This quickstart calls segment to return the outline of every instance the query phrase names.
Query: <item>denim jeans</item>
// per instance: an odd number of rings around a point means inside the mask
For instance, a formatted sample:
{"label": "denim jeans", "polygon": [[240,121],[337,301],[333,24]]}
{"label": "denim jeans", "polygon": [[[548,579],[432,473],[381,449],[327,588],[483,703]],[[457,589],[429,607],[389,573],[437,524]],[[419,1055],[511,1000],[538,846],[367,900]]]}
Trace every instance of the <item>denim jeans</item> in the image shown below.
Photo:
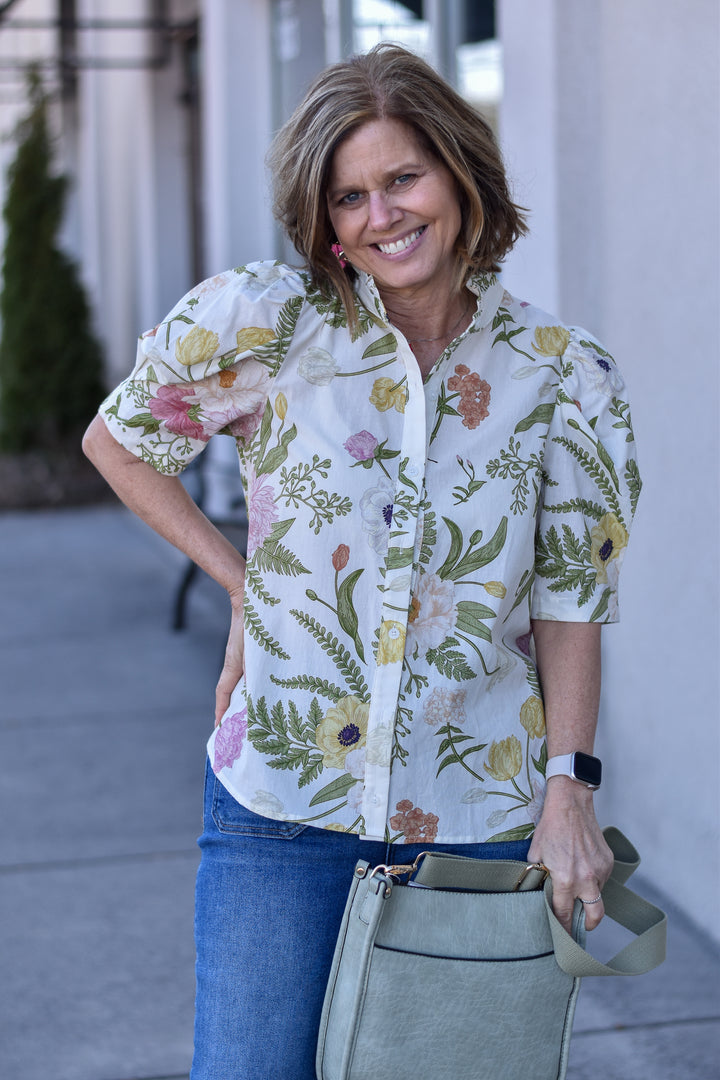
{"label": "denim jeans", "polygon": [[[197,986],[194,1057],[190,1080],[315,1080],[315,1049],[326,982],[356,860],[378,863],[411,862],[428,844],[386,844],[335,831],[261,817],[238,804],[207,768],[205,789],[204,830],[199,842],[202,855],[197,881],[195,926],[197,957]],[[514,843],[433,845],[438,849],[475,857],[526,859],[529,841]]]}

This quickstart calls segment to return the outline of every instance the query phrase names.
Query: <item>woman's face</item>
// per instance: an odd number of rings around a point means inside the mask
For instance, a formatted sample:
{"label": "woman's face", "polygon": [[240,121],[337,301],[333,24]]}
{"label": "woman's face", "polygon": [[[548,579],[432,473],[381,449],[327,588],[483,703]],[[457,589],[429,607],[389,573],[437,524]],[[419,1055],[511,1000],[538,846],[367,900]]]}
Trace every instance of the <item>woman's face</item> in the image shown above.
{"label": "woman's face", "polygon": [[456,183],[450,171],[419,144],[412,129],[399,121],[384,119],[367,123],[341,143],[333,157],[327,195],[329,214],[338,239],[353,266],[372,275],[381,292],[415,297],[450,289],[456,265],[454,249],[461,226],[461,212]]}

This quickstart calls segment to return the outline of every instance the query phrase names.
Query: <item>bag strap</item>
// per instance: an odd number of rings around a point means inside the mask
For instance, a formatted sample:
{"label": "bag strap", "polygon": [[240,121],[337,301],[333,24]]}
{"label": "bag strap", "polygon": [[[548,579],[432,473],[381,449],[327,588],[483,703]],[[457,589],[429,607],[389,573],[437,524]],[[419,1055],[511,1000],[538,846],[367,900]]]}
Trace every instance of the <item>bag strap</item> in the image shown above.
{"label": "bag strap", "polygon": [[[548,876],[544,886],[545,903],[557,961],[562,970],[575,977],[614,975],[629,975],[647,973],[665,960],[667,920],[664,912],[635,893],[624,884],[639,865],[640,858],[636,849],[618,828],[610,827],[603,831],[614,857],[613,871],[602,892],[606,915],[633,933],[636,937],[607,963],[602,963],[585,950],[562,926],[552,910],[552,882]],[[428,852],[414,878],[417,883],[433,888],[460,888],[482,891],[513,891],[524,864],[512,861],[470,859],[439,852]],[[542,871],[531,870],[519,886],[519,890],[536,889],[542,886]]]}

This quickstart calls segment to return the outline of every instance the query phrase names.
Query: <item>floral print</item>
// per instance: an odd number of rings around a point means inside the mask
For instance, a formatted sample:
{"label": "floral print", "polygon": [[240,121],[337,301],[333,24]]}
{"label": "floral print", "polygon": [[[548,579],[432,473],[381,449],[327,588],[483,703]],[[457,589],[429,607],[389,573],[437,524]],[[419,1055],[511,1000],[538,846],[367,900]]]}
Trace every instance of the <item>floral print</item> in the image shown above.
{"label": "floral print", "polygon": [[396,808],[398,812],[390,818],[390,825],[392,829],[399,831],[404,843],[430,843],[436,840],[439,819],[437,815],[430,813],[425,813],[418,807],[414,807],[410,800],[405,799],[397,803]]}
{"label": "floral print", "polygon": [[247,717],[247,708],[241,711],[225,718],[219,728],[214,744],[213,770],[218,774],[221,769],[231,767],[241,754],[247,731],[248,724]]}
{"label": "floral print", "polygon": [[123,445],[163,474],[177,475],[218,432],[235,438],[249,521],[245,602],[245,673],[207,747],[213,767],[230,794],[262,816],[354,832],[387,842],[457,843],[529,838],[543,808],[547,754],[544,708],[531,633],[532,619],[610,622],[618,619],[618,578],[640,489],[630,414],[621,374],[600,342],[507,293],[493,275],[475,275],[466,284],[477,299],[471,326],[448,347],[424,380],[407,341],[391,326],[373,280],[360,273],[356,283],[357,330],[351,336],[341,304],[316,290],[307,274],[279,264],[257,263],[221,274],[192,290],[139,344],[135,369],[101,406],[108,428]]}
{"label": "floral print", "polygon": [[604,514],[598,525],[591,530],[591,544],[590,559],[597,572],[596,581],[601,584],[606,584],[608,580],[607,573],[608,564],[613,560],[619,558],[627,545],[629,537],[625,528],[613,513]]}
{"label": "floral print", "polygon": [[463,418],[462,422],[464,426],[470,429],[476,428],[489,414],[489,405],[491,393],[490,385],[475,372],[471,372],[465,364],[460,364],[455,367],[455,374],[447,380],[448,390],[459,393],[460,399],[457,410]]}
{"label": "floral print", "polygon": [[323,752],[323,766],[334,768],[343,768],[347,754],[351,751],[364,745],[367,732],[368,704],[350,696],[343,699],[335,706],[328,709],[324,718],[318,726],[315,733],[315,739],[318,746]]}

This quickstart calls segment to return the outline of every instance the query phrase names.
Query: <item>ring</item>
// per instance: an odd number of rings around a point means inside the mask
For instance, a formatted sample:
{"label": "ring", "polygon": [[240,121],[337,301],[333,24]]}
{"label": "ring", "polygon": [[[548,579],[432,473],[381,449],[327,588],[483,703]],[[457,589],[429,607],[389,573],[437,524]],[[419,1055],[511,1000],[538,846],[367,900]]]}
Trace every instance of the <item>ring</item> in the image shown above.
{"label": "ring", "polygon": [[577,897],[583,905],[590,905],[598,903],[602,900],[602,893],[600,893],[595,899],[591,900],[584,900],[583,898]]}

